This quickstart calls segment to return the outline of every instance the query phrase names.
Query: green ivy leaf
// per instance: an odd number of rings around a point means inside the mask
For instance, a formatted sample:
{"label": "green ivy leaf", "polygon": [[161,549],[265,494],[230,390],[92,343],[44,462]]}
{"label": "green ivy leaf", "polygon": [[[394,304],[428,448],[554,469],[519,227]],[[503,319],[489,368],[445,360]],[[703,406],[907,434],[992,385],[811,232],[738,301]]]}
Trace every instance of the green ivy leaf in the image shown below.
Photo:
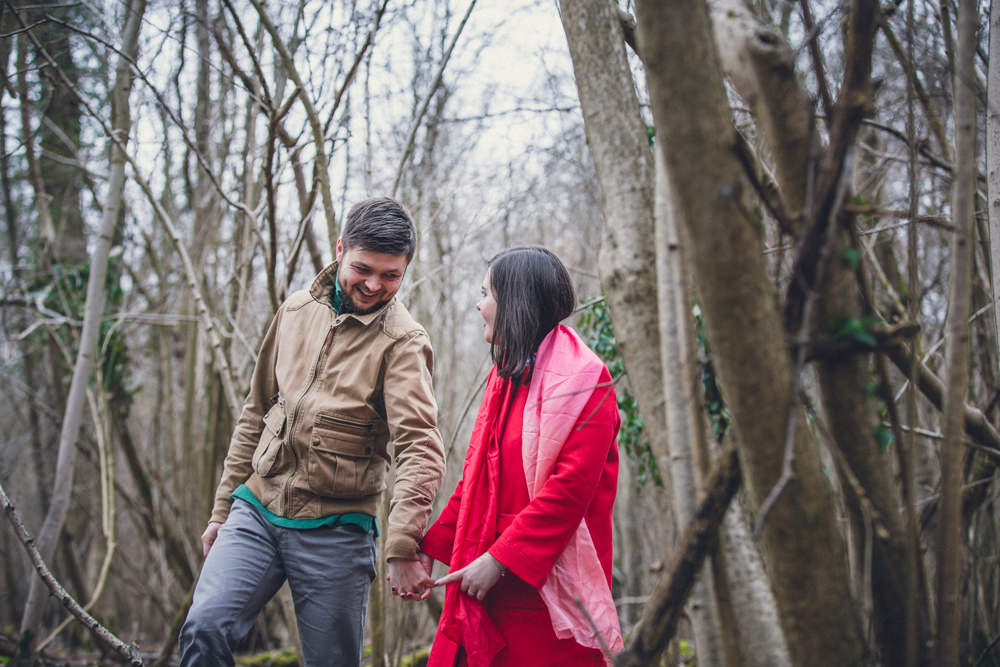
{"label": "green ivy leaf", "polygon": [[[636,467],[636,493],[640,491],[641,487],[650,482],[659,487],[664,485],[649,442],[644,436],[643,425],[636,400],[626,387],[619,387],[617,391],[619,411],[622,419],[622,424],[619,431],[618,444]],[[593,303],[584,308],[579,321],[579,331],[590,347],[605,361],[612,376],[616,378],[625,373],[625,367],[618,350],[609,312],[605,302],[601,300]]]}
{"label": "green ivy leaf", "polygon": [[831,327],[831,333],[834,338],[853,340],[869,347],[873,348],[877,346],[877,342],[873,335],[869,332],[870,325],[866,325],[866,318],[859,319],[846,317],[842,317],[834,320]]}
{"label": "green ivy leaf", "polygon": [[885,453],[893,440],[893,435],[890,429],[883,424],[880,424],[873,429],[873,433],[879,448],[882,453]]}
{"label": "green ivy leaf", "polygon": [[849,247],[844,250],[842,257],[845,262],[849,265],[852,270],[857,270],[860,263],[861,255],[860,251],[854,247]]}

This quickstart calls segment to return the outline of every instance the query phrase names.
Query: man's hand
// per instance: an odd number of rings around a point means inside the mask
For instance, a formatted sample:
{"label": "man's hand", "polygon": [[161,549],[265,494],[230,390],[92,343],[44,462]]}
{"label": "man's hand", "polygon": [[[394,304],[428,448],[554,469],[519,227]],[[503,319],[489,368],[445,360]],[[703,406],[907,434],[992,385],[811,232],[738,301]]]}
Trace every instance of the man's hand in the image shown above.
{"label": "man's hand", "polygon": [[486,552],[464,567],[448,574],[435,582],[434,586],[439,586],[458,581],[461,591],[479,600],[483,600],[489,591],[506,571],[503,565],[490,554]]}
{"label": "man's hand", "polygon": [[387,579],[392,585],[392,592],[398,594],[404,599],[422,600],[428,597],[434,585],[434,581],[430,576],[429,563],[425,562],[423,558],[416,560],[408,560],[397,558],[388,559],[388,568]]}
{"label": "man's hand", "polygon": [[209,522],[201,537],[201,539],[203,546],[203,555],[207,557],[208,554],[217,537],[220,528],[222,524],[221,522]]}

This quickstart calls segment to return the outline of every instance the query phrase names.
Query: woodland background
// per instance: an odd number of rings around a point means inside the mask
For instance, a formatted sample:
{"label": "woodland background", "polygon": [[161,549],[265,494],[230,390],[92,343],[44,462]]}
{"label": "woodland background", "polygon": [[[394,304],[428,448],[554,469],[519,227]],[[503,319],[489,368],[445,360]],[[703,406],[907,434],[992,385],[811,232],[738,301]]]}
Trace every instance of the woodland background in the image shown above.
{"label": "woodland background", "polygon": [[[362,197],[388,193],[406,203],[419,223],[419,249],[400,296],[429,331],[436,353],[435,383],[449,463],[440,506],[456,483],[489,360],[475,304],[486,260],[502,247],[544,243],[570,267],[582,305],[573,321],[613,369],[623,417],[613,590],[629,646],[620,664],[779,665],[1000,665],[1000,506],[1000,368],[994,276],[1000,269],[1000,12],[977,0],[809,1],[423,0],[172,0],[3,1],[0,5],[0,190],[4,210],[0,260],[0,477],[11,529],[0,530],[0,660],[89,664],[123,659],[68,614],[34,571],[22,527],[61,585],[131,649],[132,661],[169,664],[201,560],[199,540],[262,332],[281,300],[327,264],[345,211]],[[430,642],[442,598],[406,605],[387,595],[381,574],[371,592],[368,660],[377,665],[412,664]],[[288,596],[281,593],[261,616],[245,651],[295,649]]]}

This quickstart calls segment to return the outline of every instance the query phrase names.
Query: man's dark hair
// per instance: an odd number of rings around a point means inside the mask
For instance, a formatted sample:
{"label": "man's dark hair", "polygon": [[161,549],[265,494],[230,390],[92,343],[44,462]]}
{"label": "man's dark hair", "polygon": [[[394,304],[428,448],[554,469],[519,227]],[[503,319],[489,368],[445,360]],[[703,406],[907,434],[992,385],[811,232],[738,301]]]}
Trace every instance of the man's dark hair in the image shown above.
{"label": "man's dark hair", "polygon": [[348,213],[340,237],[344,250],[356,247],[365,250],[393,255],[406,255],[408,262],[412,260],[416,247],[416,230],[413,220],[406,208],[391,198],[379,197],[365,200],[355,205]]}
{"label": "man's dark hair", "polygon": [[575,295],[571,279],[565,267],[555,254],[540,246],[518,246],[500,252],[488,262],[490,274],[489,282],[497,305],[490,353],[497,366],[497,374],[503,378],[525,381],[530,377],[535,353],[542,340],[560,321],[572,314],[575,304]]}

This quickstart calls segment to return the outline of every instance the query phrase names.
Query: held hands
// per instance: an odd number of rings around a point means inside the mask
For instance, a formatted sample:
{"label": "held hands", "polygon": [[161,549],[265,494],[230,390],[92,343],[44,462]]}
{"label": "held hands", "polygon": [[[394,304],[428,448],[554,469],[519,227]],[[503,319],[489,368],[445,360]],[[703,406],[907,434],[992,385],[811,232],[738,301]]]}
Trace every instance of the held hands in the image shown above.
{"label": "held hands", "polygon": [[388,560],[387,575],[386,579],[391,582],[391,589],[393,594],[397,594],[405,600],[423,600],[428,597],[435,583],[430,574],[433,561],[430,556],[420,553],[418,560],[409,560],[394,558]]}
{"label": "held hands", "polygon": [[481,601],[502,575],[506,572],[506,568],[487,551],[464,567],[448,574],[435,582],[434,587],[458,581],[461,591]]}

